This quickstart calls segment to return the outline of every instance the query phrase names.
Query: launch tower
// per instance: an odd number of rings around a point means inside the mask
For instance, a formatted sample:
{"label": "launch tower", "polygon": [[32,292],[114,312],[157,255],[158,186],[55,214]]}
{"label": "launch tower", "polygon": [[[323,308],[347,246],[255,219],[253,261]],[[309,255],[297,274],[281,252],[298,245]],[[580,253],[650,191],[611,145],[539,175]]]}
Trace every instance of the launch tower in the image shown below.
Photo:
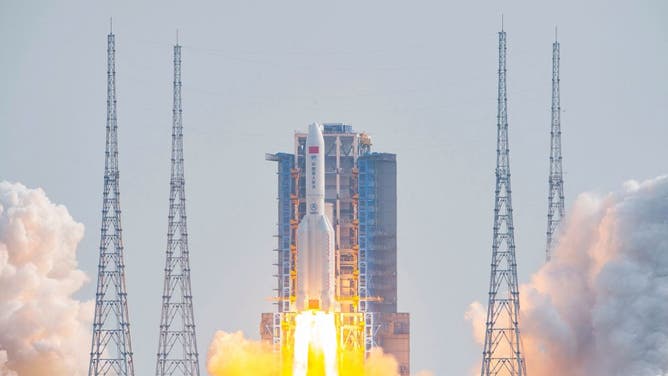
{"label": "launch tower", "polygon": [[169,209],[165,273],[162,300],[162,308],[156,370],[156,376],[176,375],[199,376],[199,366],[192,298],[190,273],[185,188],[183,146],[183,134],[181,96],[181,47],[178,43],[174,46],[173,118]]}
{"label": "launch tower", "polygon": [[521,341],[518,318],[520,309],[515,250],[514,233],[508,135],[506,77],[506,33],[502,30],[498,33],[499,39],[497,130],[497,152],[494,220],[490,286],[481,376],[526,376],[525,364],[521,350]]}
{"label": "launch tower", "polygon": [[127,299],[121,220],[118,153],[115,71],[115,36],[112,31],[108,34],[107,102],[105,165],[101,235],[96,299],[88,376],[108,375],[109,376],[133,376],[134,372]]}
{"label": "launch tower", "polygon": [[552,60],[553,64],[552,77],[551,129],[550,168],[548,183],[549,187],[548,201],[546,261],[550,262],[554,237],[558,235],[558,231],[562,220],[565,214],[565,202],[563,188],[562,154],[561,147],[560,96],[560,72],[559,68],[560,60],[560,45],[555,35],[555,41],[553,44],[553,53]]}

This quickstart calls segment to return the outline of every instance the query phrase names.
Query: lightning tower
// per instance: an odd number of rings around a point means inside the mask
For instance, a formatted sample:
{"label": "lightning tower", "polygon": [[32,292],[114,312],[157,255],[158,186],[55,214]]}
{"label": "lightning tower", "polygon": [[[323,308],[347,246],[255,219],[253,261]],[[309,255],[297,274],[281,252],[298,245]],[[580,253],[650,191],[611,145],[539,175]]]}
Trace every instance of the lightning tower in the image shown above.
{"label": "lightning tower", "polygon": [[555,32],[555,41],[553,44],[553,55],[552,60],[553,64],[552,77],[551,129],[550,165],[549,182],[548,208],[547,223],[547,230],[546,261],[550,262],[553,245],[553,239],[557,235],[560,224],[565,214],[565,208],[563,186],[562,153],[561,148],[560,96],[560,74],[559,70],[560,56],[560,45],[556,37],[556,29]]}
{"label": "lightning tower", "polygon": [[115,36],[111,30],[108,36],[107,102],[105,168],[99,265],[92,341],[88,376],[108,375],[113,376],[134,376],[133,357],[130,335],[125,278],[121,219],[118,159],[117,120],[115,74]]}
{"label": "lightning tower", "polygon": [[187,227],[183,148],[183,137],[181,91],[181,47],[178,43],[174,46],[173,117],[170,192],[165,274],[162,301],[162,308],[156,370],[156,376],[176,375],[199,376],[199,367],[191,289]]}
{"label": "lightning tower", "polygon": [[521,340],[518,320],[519,310],[519,296],[516,265],[510,171],[508,133],[506,78],[506,34],[503,29],[499,33],[497,136],[497,155],[495,201],[491,271],[489,296],[481,376],[526,376],[525,364],[521,351]]}

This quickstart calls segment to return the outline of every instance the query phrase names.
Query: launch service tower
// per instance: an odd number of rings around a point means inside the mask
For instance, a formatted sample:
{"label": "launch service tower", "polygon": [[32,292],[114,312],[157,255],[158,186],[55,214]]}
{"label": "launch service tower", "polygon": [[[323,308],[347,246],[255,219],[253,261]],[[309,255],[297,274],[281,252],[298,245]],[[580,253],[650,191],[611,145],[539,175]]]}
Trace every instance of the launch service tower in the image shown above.
{"label": "launch service tower", "polygon": [[[260,329],[262,339],[272,344],[291,364],[283,368],[287,373],[302,374],[299,356],[300,346],[294,338],[299,336],[300,316],[305,312],[311,312],[314,321],[317,315],[331,315],[339,350],[338,363],[360,361],[375,347],[380,347],[398,360],[401,375],[410,375],[409,344],[410,325],[409,314],[397,312],[397,227],[396,154],[372,152],[371,138],[364,133],[358,133],[349,125],[339,123],[311,124],[307,132],[296,132],[294,136],[294,153],[267,154],[266,159],[278,163],[278,226],[276,256],[276,312],[262,314]],[[323,332],[314,337],[329,336]]]}

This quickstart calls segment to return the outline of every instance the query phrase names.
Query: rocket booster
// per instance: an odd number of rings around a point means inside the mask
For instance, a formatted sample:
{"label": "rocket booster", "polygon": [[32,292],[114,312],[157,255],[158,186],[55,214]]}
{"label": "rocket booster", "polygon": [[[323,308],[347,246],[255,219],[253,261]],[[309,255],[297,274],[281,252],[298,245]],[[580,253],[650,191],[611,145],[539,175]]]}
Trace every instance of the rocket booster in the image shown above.
{"label": "rocket booster", "polygon": [[306,142],[305,156],[306,212],[297,228],[297,284],[296,307],[298,311],[313,309],[332,312],[335,308],[335,269],[334,230],[325,213],[325,150],[324,139],[320,127],[316,122],[309,126]]}

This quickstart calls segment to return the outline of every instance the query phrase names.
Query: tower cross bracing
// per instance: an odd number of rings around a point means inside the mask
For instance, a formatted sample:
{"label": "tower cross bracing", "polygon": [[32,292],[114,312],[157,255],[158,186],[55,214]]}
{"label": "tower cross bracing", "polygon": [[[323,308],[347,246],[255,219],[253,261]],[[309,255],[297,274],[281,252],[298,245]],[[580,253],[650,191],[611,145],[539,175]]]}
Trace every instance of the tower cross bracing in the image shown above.
{"label": "tower cross bracing", "polygon": [[547,241],[546,248],[546,261],[550,261],[554,245],[554,240],[558,233],[563,218],[565,214],[565,204],[563,186],[564,184],[563,177],[561,141],[560,100],[560,45],[556,38],[553,44],[552,71],[552,91],[551,114],[550,169],[548,183],[549,188],[548,199],[547,231],[546,234]]}
{"label": "tower cross bracing", "polygon": [[97,285],[91,349],[88,376],[133,376],[134,372],[125,278],[124,250],[122,236],[118,158],[118,150],[115,71],[115,36],[111,31],[108,35],[107,64],[107,106],[105,164],[103,202]]}
{"label": "tower cross bracing", "polygon": [[199,376],[199,366],[192,298],[189,258],[184,169],[182,112],[181,89],[181,46],[177,43],[174,47],[173,115],[170,191],[167,242],[159,341],[157,356],[156,376],[176,375]]}
{"label": "tower cross bracing", "polygon": [[526,376],[525,364],[521,350],[521,341],[518,318],[519,314],[519,297],[515,251],[513,216],[511,189],[508,131],[506,75],[506,33],[502,30],[499,34],[497,133],[496,181],[491,271],[484,346],[481,376]]}

